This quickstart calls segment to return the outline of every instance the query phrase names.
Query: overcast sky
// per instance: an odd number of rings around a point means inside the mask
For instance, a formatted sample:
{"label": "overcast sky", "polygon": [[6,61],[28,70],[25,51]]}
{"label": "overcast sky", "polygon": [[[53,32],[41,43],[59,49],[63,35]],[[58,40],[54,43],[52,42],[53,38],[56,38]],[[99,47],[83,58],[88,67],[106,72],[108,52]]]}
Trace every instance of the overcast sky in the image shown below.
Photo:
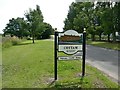
{"label": "overcast sky", "polygon": [[9,19],[14,18],[20,17],[24,17],[25,10],[26,11],[28,11],[30,7],[31,8],[33,9],[36,8],[36,5],[39,5],[44,17],[44,21],[51,24],[53,27],[54,28],[58,28],[59,32],[60,30],[61,32],[64,25],[63,21],[64,21],[67,15],[69,9],[69,5],[73,2],[75,2],[75,0],[0,0],[0,34],[2,31],[5,27],[5,26],[9,21]]}

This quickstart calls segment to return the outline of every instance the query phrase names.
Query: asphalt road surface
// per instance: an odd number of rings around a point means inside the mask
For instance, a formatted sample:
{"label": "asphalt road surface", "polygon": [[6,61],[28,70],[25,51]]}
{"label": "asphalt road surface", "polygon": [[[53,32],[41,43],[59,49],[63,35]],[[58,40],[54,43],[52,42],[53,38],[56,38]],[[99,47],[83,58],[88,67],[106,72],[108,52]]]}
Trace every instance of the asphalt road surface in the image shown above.
{"label": "asphalt road surface", "polygon": [[[118,53],[120,54],[120,51],[114,50],[103,48],[98,47],[89,45],[87,45],[86,52],[86,63],[88,63],[93,66],[104,72],[106,74],[112,78],[110,79],[116,80],[114,81],[118,81],[120,78],[120,76],[118,74],[118,69],[120,66],[120,60],[118,63],[118,59],[120,59],[120,55],[118,57]],[[78,55],[79,55],[79,53],[75,54]]]}

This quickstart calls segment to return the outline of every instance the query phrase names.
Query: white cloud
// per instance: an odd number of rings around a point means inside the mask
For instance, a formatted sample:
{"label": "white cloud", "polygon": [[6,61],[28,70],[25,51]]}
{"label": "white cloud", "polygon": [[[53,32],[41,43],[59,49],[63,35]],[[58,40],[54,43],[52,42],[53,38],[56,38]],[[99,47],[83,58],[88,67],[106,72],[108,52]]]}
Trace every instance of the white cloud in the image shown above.
{"label": "white cloud", "polygon": [[1,10],[0,17],[0,33],[2,30],[2,28],[3,30],[7,22],[8,24],[9,20],[9,19],[19,17],[24,17],[24,14],[26,10],[29,10],[29,8],[35,8],[37,4],[38,5],[39,5],[44,17],[45,22],[51,23],[50,24],[54,27],[52,28],[58,28],[58,30],[62,31],[62,27],[64,26],[63,22],[65,18],[66,17],[68,12],[69,6],[74,0],[1,0],[0,3],[0,12]]}

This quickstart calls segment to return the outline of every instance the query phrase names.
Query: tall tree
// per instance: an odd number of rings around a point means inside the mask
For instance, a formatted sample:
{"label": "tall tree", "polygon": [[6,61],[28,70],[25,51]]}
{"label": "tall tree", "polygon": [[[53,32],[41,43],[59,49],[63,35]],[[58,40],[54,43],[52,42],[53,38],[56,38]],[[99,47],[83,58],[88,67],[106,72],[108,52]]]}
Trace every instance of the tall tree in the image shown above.
{"label": "tall tree", "polygon": [[116,32],[120,33],[120,28],[119,30],[120,22],[120,14],[119,16],[120,10],[120,2],[116,2],[113,4],[115,4],[113,8],[112,6],[112,12],[113,10],[112,14],[113,12],[113,26],[114,24],[113,28],[114,26],[113,37],[113,42],[117,41],[116,40]]}
{"label": "tall tree", "polygon": [[37,5],[36,4],[36,9],[31,10],[33,9],[29,9],[29,12],[25,13],[25,17],[26,16],[30,29],[29,27],[30,30],[33,42],[34,44],[35,37],[37,34],[38,33],[42,32],[43,28],[42,30],[43,26],[43,16],[39,6]]}
{"label": "tall tree", "polygon": [[67,17],[64,22],[65,26],[64,25],[64,30],[73,29],[74,27],[73,23],[75,16],[76,18],[77,13],[78,13],[76,8],[77,4],[73,2],[69,8],[68,14]]}
{"label": "tall tree", "polygon": [[64,30],[73,29],[79,31],[77,32],[82,32],[83,28],[85,27],[87,31],[88,34],[92,34],[91,35],[92,40],[95,40],[95,35],[98,35],[99,36],[99,40],[101,40],[101,35],[103,34],[108,36],[108,41],[110,41],[110,36],[112,33],[114,43],[116,39],[116,32],[120,32],[120,30],[118,26],[120,25],[120,16],[118,15],[120,11],[120,2],[92,2],[94,3],[88,2],[75,2],[77,3],[72,3],[69,9],[69,11],[67,17],[64,22],[65,26],[64,24]]}
{"label": "tall tree", "polygon": [[[111,3],[109,2],[103,2],[105,3],[100,3],[100,4],[102,11],[102,17],[101,15],[102,21],[102,26],[104,30],[104,34],[108,36],[108,43],[110,40],[110,36],[114,28],[113,27],[113,15],[111,7]],[[110,13],[111,13],[111,14],[110,15]]]}
{"label": "tall tree", "polygon": [[65,24],[64,28],[65,30],[72,29],[73,29],[79,32],[83,32],[83,28],[88,28],[90,25],[92,17],[91,19],[91,17],[93,6],[94,4],[91,2],[78,2],[76,3],[72,3],[69,10],[67,17],[64,22]]}

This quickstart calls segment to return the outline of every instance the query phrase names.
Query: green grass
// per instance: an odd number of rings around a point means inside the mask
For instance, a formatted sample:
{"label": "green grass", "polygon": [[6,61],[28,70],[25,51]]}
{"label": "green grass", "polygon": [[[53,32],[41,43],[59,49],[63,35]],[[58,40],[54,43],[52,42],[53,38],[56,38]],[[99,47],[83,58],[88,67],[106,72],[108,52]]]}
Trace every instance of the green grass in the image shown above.
{"label": "green grass", "polygon": [[81,60],[63,61],[58,61],[58,79],[56,82],[52,83],[54,78],[54,59],[53,42],[51,41],[47,41],[44,40],[40,41],[36,41],[35,44],[32,44],[31,41],[27,41],[20,44],[3,50],[2,54],[3,60],[2,58],[3,64],[2,80],[2,87],[5,88],[118,88],[118,86],[117,84],[113,82],[98,70],[88,65],[86,65],[86,75],[83,79],[81,76],[82,71],[81,70],[82,65],[81,64]]}
{"label": "green grass", "polygon": [[117,43],[108,42],[98,41],[87,41],[87,45],[88,44],[101,47],[106,48],[112,49],[115,50],[120,50],[120,46],[119,45],[120,43],[115,42]]}

